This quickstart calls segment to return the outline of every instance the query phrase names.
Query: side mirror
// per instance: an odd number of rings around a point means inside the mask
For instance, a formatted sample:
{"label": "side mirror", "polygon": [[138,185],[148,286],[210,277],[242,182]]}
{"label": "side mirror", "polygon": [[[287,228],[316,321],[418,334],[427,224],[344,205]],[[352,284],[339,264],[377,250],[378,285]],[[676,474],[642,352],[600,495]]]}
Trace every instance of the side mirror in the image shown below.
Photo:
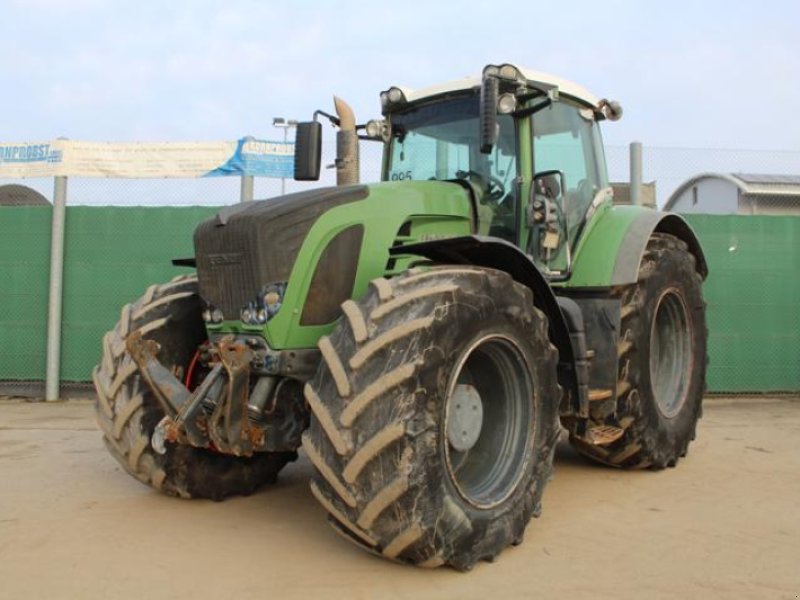
{"label": "side mirror", "polygon": [[606,99],[601,99],[598,104],[598,108],[609,121],[617,121],[623,116],[623,110],[621,104],[617,101],[610,101]]}
{"label": "side mirror", "polygon": [[560,200],[565,183],[563,172],[559,170],[548,170],[536,174],[533,179],[530,203],[528,209],[528,226],[533,227],[539,225],[557,224],[558,208],[557,204]]}
{"label": "side mirror", "polygon": [[298,181],[314,181],[319,180],[321,163],[322,124],[316,121],[298,123],[296,130],[294,165],[294,179]]}
{"label": "side mirror", "polygon": [[547,199],[554,200],[558,199],[561,195],[565,185],[564,176],[563,172],[559,170],[550,170],[537,173],[533,179],[534,194],[545,196]]}
{"label": "side mirror", "polygon": [[480,104],[479,109],[480,125],[480,152],[484,154],[490,154],[497,141],[497,105],[499,89],[499,82],[497,78],[492,76],[483,76],[480,94]]}

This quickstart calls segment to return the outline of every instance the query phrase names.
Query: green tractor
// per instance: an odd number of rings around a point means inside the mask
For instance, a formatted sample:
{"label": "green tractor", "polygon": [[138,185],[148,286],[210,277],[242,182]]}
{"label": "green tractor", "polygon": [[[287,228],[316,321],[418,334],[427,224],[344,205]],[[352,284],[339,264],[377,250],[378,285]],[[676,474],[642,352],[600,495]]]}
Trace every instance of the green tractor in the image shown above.
{"label": "green tractor", "polygon": [[[481,75],[417,91],[393,87],[380,94],[383,118],[357,126],[350,109],[337,99],[337,117],[319,111],[297,130],[295,179],[319,179],[322,117],[337,125],[339,185],[225,208],[194,231],[195,258],[174,261],[198,272],[148,289],[141,299],[124,307],[118,325],[104,337],[102,361],[95,370],[98,419],[109,450],[132,476],[169,495],[218,499],[248,493],[273,480],[301,447],[316,470],[310,488],[339,534],[372,552],[403,563],[469,569],[479,560],[492,560],[508,545],[520,543],[529,520],[540,513],[543,491],[552,471],[554,449],[563,429],[578,453],[611,467],[659,469],[674,466],[694,438],[704,390],[707,333],[701,287],[708,269],[697,237],[680,217],[633,206],[614,206],[607,176],[598,122],[620,118],[620,104],[597,98],[576,84],[504,63],[485,67]],[[358,185],[358,139],[370,139],[384,144],[382,183]]]}

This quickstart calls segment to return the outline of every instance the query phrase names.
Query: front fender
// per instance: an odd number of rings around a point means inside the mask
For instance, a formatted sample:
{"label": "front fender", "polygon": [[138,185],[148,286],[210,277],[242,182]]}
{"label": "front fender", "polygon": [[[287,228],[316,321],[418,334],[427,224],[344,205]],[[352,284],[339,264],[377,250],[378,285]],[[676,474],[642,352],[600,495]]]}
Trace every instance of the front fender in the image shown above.
{"label": "front fender", "polygon": [[577,248],[570,278],[561,285],[568,288],[605,288],[636,283],[638,276],[639,266],[649,240],[654,232],[668,233],[684,241],[695,258],[697,270],[704,279],[708,273],[707,263],[697,235],[683,218],[675,214],[661,212],[636,206],[607,206],[591,222]]}
{"label": "front fender", "polygon": [[[569,327],[551,286],[529,257],[516,246],[500,238],[484,236],[461,236],[427,242],[417,243],[394,247],[390,250],[391,254],[413,254],[427,258],[435,263],[444,264],[466,264],[491,268],[507,272],[514,279],[532,290],[534,305],[545,313],[549,322],[549,336],[559,353],[559,364],[568,366],[568,372],[573,370],[576,359],[571,343]],[[579,383],[575,377],[559,377],[561,384],[570,386],[569,398],[579,403],[580,396]]]}
{"label": "front fender", "polygon": [[534,305],[545,313],[550,320],[551,336],[556,344],[563,343],[562,357],[572,357],[572,350],[569,344],[569,333],[554,293],[548,282],[535,265],[518,247],[500,238],[484,236],[459,236],[427,242],[408,244],[391,248],[390,254],[411,254],[422,256],[440,264],[466,264],[491,268],[505,271],[515,280],[530,288],[534,296]]}

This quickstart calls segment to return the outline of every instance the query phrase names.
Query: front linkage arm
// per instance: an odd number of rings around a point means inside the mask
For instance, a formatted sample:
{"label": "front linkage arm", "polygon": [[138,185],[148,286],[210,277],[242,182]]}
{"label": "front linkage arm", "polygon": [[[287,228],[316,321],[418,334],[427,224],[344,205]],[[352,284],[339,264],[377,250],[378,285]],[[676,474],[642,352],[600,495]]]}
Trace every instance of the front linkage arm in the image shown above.
{"label": "front linkage arm", "polygon": [[[142,375],[166,414],[155,430],[152,441],[153,447],[161,453],[167,451],[163,442],[182,443],[238,456],[251,456],[254,452],[265,449],[266,439],[264,430],[252,423],[248,417],[250,370],[253,354],[245,344],[234,341],[231,335],[212,345],[212,354],[218,359],[205,379],[194,391],[190,392],[178,378],[156,359],[160,346],[155,341],[143,339],[139,332],[133,332],[126,340],[126,346]],[[203,408],[204,402],[211,402],[215,408],[209,418]]]}

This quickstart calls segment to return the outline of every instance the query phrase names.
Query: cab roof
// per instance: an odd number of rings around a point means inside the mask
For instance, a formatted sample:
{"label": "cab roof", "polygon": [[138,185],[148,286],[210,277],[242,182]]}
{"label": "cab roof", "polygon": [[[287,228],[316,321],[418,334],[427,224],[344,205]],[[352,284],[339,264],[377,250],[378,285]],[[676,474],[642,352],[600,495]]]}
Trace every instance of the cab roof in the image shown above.
{"label": "cab roof", "polygon": [[[516,66],[517,69],[534,88],[537,83],[547,88],[556,87],[560,95],[568,96],[592,108],[597,107],[600,99],[581,86],[568,80],[543,72]],[[397,86],[403,93],[407,102],[412,103],[426,98],[430,98],[448,93],[472,89],[480,87],[482,79],[480,75],[467,77],[419,89],[413,89]]]}

